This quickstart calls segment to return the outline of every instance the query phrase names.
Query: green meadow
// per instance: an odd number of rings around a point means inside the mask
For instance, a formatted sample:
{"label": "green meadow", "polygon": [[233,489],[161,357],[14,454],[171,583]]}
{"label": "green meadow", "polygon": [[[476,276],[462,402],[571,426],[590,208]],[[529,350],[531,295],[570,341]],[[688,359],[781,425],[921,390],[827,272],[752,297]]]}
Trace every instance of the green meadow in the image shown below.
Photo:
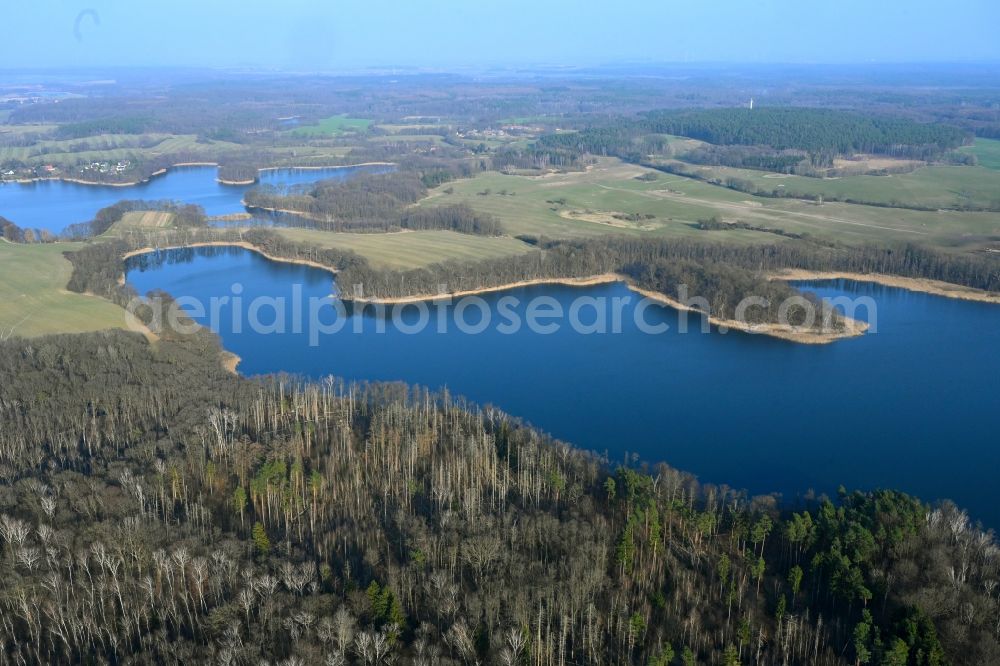
{"label": "green meadow", "polygon": [[821,196],[828,200],[835,199],[890,206],[938,209],[1000,208],[1000,171],[984,166],[925,166],[908,173],[887,175],[866,175],[832,178],[815,178],[725,167],[701,167],[686,165],[692,169],[697,169],[707,177],[740,179],[751,182],[758,188],[770,192],[779,192],[789,197],[810,198]]}
{"label": "green meadow", "polygon": [[980,166],[989,169],[1000,170],[1000,140],[991,139],[977,138],[972,146],[965,147],[960,150],[967,152],[974,154],[977,158]]}
{"label": "green meadow", "polygon": [[[724,221],[739,222],[850,243],[898,241],[917,241],[946,246],[974,245],[986,237],[1000,235],[1000,214],[904,210],[892,208],[828,202],[821,205],[806,201],[757,197],[688,178],[655,172],[608,159],[582,172],[528,176],[487,172],[468,180],[455,181],[437,189],[419,205],[430,206],[464,202],[478,210],[496,215],[510,235],[528,234],[562,238],[583,237],[611,233],[676,237],[723,238],[727,241],[776,240],[775,234],[750,231],[703,231],[694,227],[699,220],[717,217]],[[656,173],[655,180],[638,179],[646,173]]]}

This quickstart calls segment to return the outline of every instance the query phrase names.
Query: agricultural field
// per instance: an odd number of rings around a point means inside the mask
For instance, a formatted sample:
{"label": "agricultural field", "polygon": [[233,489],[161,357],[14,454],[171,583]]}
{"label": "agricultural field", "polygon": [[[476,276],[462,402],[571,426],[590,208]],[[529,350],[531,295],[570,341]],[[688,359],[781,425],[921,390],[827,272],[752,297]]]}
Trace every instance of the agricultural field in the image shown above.
{"label": "agricultural field", "polygon": [[[440,187],[418,205],[431,206],[464,202],[480,211],[497,215],[510,235],[531,234],[562,238],[583,237],[609,233],[724,239],[728,241],[775,241],[775,234],[751,231],[702,231],[695,227],[698,220],[716,217],[728,222],[742,221],[753,225],[850,243],[900,241],[916,241],[951,247],[960,246],[973,247],[1000,236],[1000,213],[927,212],[829,202],[821,205],[803,201],[756,197],[691,179],[652,171],[606,158],[584,172],[550,174],[542,176],[512,176],[491,172]],[[638,179],[653,172],[656,180]]]}
{"label": "agricultural field", "polygon": [[111,235],[134,230],[166,229],[172,227],[175,217],[173,213],[165,211],[137,211],[127,213],[108,230],[107,234]]}
{"label": "agricultural field", "polygon": [[368,137],[368,141],[373,144],[422,143],[432,143],[440,145],[444,143],[443,137],[436,134],[394,134],[388,135]]}
{"label": "agricultural field", "polygon": [[367,119],[360,119],[339,115],[323,119],[313,125],[302,126],[289,130],[288,134],[300,137],[334,137],[349,133],[365,133],[373,122]]}
{"label": "agricultural field", "polygon": [[413,269],[448,260],[471,261],[516,255],[530,251],[532,246],[513,238],[500,238],[468,235],[447,231],[422,231],[360,234],[356,233],[339,233],[293,228],[284,228],[274,230],[289,239],[322,247],[334,247],[353,250],[365,257],[376,267],[391,269]]}
{"label": "agricultural field", "polygon": [[908,173],[877,176],[865,175],[834,178],[816,178],[727,167],[707,167],[685,164],[686,168],[699,171],[707,178],[738,178],[752,183],[761,190],[783,192],[788,197],[809,198],[821,196],[829,200],[836,199],[885,205],[936,209],[945,208],[1000,208],[1000,171],[982,166],[925,166]]}
{"label": "agricultural field", "polygon": [[79,244],[67,243],[16,245],[0,240],[0,338],[11,335],[30,337],[59,333],[76,333],[125,327],[124,310],[102,298],[67,292],[65,288],[72,271],[71,263],[63,256],[63,252],[74,249]]}

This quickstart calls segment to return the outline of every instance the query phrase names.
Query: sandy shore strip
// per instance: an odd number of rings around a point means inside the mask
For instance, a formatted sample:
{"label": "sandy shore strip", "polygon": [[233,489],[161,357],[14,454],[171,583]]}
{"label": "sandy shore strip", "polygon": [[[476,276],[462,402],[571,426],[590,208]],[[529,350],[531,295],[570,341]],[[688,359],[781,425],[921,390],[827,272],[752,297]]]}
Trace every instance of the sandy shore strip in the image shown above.
{"label": "sandy shore strip", "polygon": [[[695,312],[704,316],[699,310],[690,307],[662,293],[638,287],[623,276],[611,273],[581,278],[544,278],[522,281],[480,289],[460,291],[434,295],[418,295],[388,299],[368,298],[352,298],[341,294],[342,300],[360,304],[392,305],[432,301],[439,298],[452,298],[504,291],[523,287],[541,285],[555,285],[581,287],[620,282],[625,283],[630,290],[655,302],[679,311]],[[818,331],[780,324],[754,324],[708,316],[709,323],[721,330],[736,330],[744,333],[764,335],[802,344],[828,344],[839,340],[861,336],[868,330],[869,324],[844,317],[845,328],[841,331]]]}
{"label": "sandy shore strip", "polygon": [[857,273],[834,271],[815,271],[800,269],[788,269],[773,274],[771,278],[784,281],[812,281],[841,279],[862,282],[871,282],[886,286],[951,298],[996,304],[1000,304],[1000,293],[994,293],[945,282],[923,278],[911,278],[872,273]]}
{"label": "sandy shore strip", "polygon": [[152,247],[145,247],[130,251],[122,255],[122,260],[141,255],[154,253],[158,251],[164,251],[203,247],[235,247],[245,249],[256,253],[271,261],[283,263],[302,265],[326,271],[332,275],[336,275],[336,269],[321,263],[305,259],[286,258],[270,255],[257,246],[245,241],[206,241],[181,245],[156,248]]}
{"label": "sandy shore strip", "polygon": [[456,298],[504,291],[531,286],[550,285],[581,287],[599,285],[626,281],[621,277],[615,274],[604,274],[583,278],[543,278],[519,281],[495,286],[430,295],[416,295],[404,297],[386,298],[371,298],[367,297],[355,298],[342,294],[338,296],[344,301],[360,304],[390,305],[428,302],[441,298]]}
{"label": "sandy shore strip", "polygon": [[245,200],[241,200],[240,204],[250,211],[259,211],[265,213],[290,215],[311,221],[318,222],[333,222],[333,220],[318,217],[306,212],[262,206],[250,206]]}
{"label": "sandy shore strip", "polygon": [[253,216],[249,213],[243,212],[241,213],[235,213],[212,216],[208,216],[207,219],[210,222],[227,222],[248,221],[253,219]]}

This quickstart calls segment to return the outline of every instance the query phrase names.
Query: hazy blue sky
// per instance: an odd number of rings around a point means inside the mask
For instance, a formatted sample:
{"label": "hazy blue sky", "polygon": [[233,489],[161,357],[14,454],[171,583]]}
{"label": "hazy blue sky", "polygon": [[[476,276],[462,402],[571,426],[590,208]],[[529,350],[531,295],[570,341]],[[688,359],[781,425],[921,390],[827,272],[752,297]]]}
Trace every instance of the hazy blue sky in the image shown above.
{"label": "hazy blue sky", "polygon": [[630,61],[858,62],[873,61],[1000,61],[1000,0],[636,0],[506,0],[486,3],[481,0],[288,0],[269,2],[217,0],[34,0],[30,2],[7,1],[0,15],[0,67],[89,65],[262,65],[324,69],[351,69],[370,66],[445,66],[543,63],[585,65]]}

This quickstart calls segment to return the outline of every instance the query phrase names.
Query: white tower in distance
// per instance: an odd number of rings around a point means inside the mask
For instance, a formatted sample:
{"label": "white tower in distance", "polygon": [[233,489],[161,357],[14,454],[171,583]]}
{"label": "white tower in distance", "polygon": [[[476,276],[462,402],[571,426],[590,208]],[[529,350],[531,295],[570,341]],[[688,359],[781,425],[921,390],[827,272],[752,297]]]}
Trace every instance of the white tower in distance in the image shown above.
{"label": "white tower in distance", "polygon": [[749,104],[749,109],[752,110],[753,110],[754,104],[754,99],[751,97]]}

